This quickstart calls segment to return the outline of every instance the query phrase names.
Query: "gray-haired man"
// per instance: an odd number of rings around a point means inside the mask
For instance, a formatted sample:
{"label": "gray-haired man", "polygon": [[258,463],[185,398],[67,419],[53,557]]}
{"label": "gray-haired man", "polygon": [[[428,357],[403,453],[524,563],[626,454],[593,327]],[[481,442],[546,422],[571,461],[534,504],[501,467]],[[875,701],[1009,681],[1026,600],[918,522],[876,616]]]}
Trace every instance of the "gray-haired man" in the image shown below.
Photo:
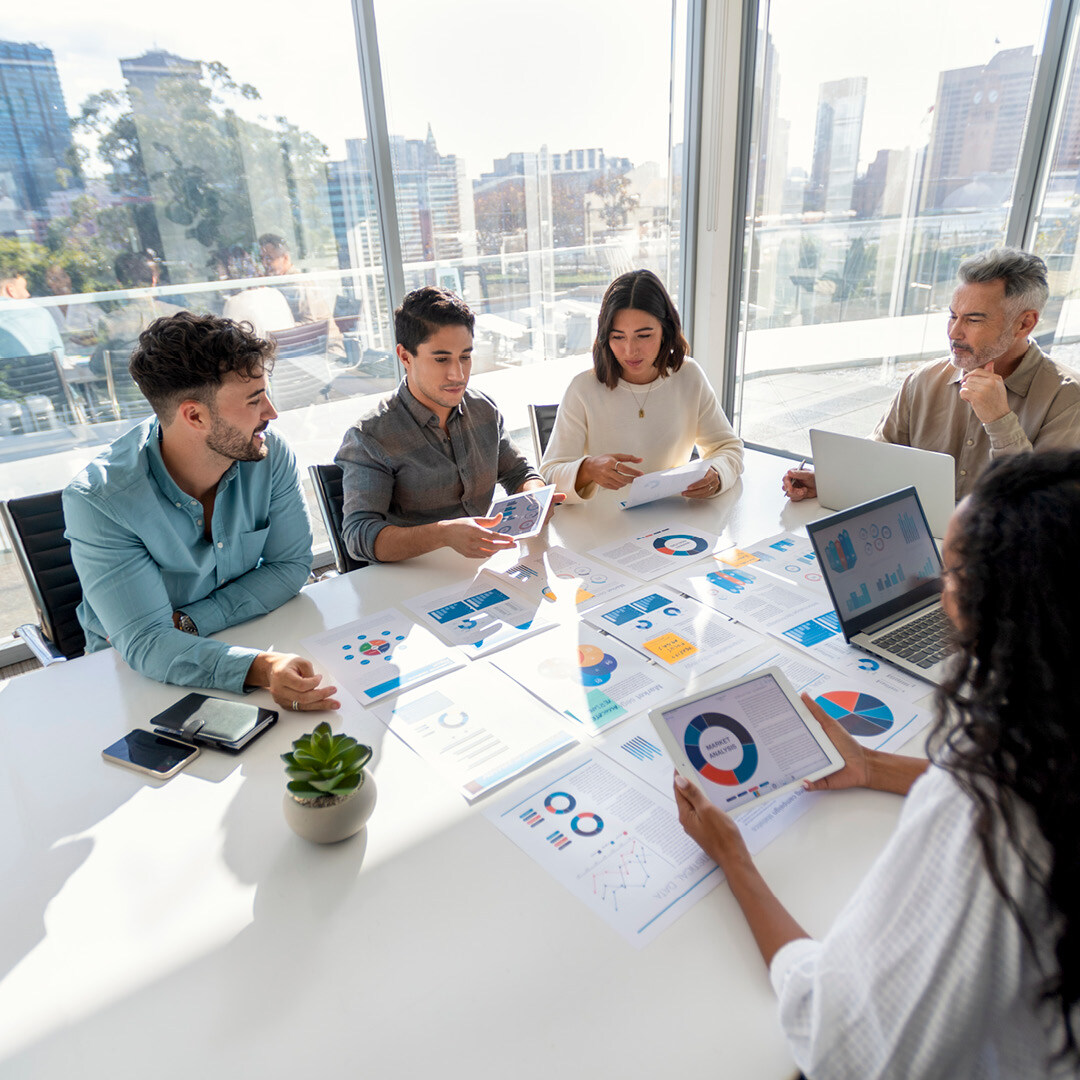
{"label": "gray-haired man", "polygon": [[[1046,265],[1039,257],[1011,248],[998,248],[969,258],[959,267],[959,283],[953,295],[948,322],[950,355],[923,365],[907,376],[873,436],[877,440],[951,454],[955,462],[956,499],[968,495],[980,473],[994,457],[1048,447],[1080,448],[1080,384],[1074,374],[1054,363],[1030,338],[1049,296]],[[817,494],[812,471],[790,469],[783,481],[784,492],[796,500]]]}

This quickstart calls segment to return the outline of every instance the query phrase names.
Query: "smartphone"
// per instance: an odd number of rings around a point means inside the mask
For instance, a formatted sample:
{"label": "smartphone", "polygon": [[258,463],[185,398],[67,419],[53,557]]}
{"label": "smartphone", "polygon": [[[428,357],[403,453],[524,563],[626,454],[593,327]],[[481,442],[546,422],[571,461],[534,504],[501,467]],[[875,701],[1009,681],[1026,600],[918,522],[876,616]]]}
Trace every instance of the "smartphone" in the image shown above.
{"label": "smartphone", "polygon": [[107,760],[158,779],[169,779],[200,754],[197,746],[140,729],[136,729],[102,751],[102,756]]}

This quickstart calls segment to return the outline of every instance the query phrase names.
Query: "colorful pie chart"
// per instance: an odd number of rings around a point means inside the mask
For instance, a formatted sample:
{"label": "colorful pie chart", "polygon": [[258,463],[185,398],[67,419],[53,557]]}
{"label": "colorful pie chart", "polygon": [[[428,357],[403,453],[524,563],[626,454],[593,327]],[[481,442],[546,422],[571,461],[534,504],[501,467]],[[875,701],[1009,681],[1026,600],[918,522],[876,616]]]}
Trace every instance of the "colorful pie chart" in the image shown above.
{"label": "colorful pie chart", "polygon": [[866,737],[879,735],[889,730],[894,722],[893,714],[887,705],[871,695],[856,691],[829,691],[817,697],[816,701],[831,717],[837,721],[852,735]]}
{"label": "colorful pie chart", "polygon": [[723,714],[709,712],[694,717],[684,732],[683,740],[688,759],[695,769],[706,779],[716,784],[734,786],[746,783],[753,775],[758,763],[758,751],[748,731],[736,720]]}
{"label": "colorful pie chart", "polygon": [[670,556],[690,556],[699,554],[708,548],[708,544],[703,538],[687,534],[670,534],[653,540],[653,547],[662,554]]}

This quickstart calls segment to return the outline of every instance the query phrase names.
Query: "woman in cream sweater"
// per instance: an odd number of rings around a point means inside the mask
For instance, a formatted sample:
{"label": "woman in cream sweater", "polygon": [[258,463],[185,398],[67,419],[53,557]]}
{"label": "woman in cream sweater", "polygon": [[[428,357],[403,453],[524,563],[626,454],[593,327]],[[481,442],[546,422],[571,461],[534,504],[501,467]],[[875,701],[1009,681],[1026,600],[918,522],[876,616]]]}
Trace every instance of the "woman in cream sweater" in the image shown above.
{"label": "woman in cream sweater", "polygon": [[695,444],[709,467],[705,476],[681,493],[688,498],[710,498],[735,483],[743,468],[742,442],[735,434],[700,366],[689,356],[678,313],[660,280],[648,270],[636,270],[620,276],[608,288],[603,299],[593,351],[593,370],[576,375],[564,395],[540,471],[572,503],[592,498],[598,487],[617,490],[631,483],[636,476],[688,463]]}

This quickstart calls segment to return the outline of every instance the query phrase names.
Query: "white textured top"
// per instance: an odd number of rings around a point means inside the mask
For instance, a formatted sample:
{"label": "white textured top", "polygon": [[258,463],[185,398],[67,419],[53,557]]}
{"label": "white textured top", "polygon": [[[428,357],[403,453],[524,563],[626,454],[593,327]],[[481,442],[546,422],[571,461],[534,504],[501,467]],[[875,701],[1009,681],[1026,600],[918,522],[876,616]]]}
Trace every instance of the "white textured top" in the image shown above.
{"label": "white textured top", "polygon": [[[801,939],[784,946],[773,958],[770,975],[779,999],[781,1023],[798,1066],[813,1078],[956,1080],[972,1078],[1040,1078],[1077,1075],[1075,1065],[1048,1066],[1049,1055],[1060,1046],[1060,1021],[1049,1031],[1053,1008],[1036,1010],[1040,973],[1015,919],[991,881],[974,828],[975,805],[945,770],[933,766],[912,788],[890,842],[822,942]],[[1002,843],[998,860],[1006,883],[1034,933],[1044,962],[1054,971],[1046,904],[1025,875],[1015,850]],[[1018,829],[1026,850],[1043,863],[1048,849],[1026,808]]]}
{"label": "white textured top", "polygon": [[584,457],[612,453],[632,454],[644,460],[634,468],[650,473],[688,463],[693,448],[718,471],[721,492],[732,486],[743,470],[743,445],[728,421],[702,368],[688,356],[677,372],[641,386],[621,380],[612,390],[598,380],[592,368],[575,376],[565,392],[540,470],[546,481],[565,493],[567,504],[593,497],[598,485],[590,484],[578,492],[574,485]]}

